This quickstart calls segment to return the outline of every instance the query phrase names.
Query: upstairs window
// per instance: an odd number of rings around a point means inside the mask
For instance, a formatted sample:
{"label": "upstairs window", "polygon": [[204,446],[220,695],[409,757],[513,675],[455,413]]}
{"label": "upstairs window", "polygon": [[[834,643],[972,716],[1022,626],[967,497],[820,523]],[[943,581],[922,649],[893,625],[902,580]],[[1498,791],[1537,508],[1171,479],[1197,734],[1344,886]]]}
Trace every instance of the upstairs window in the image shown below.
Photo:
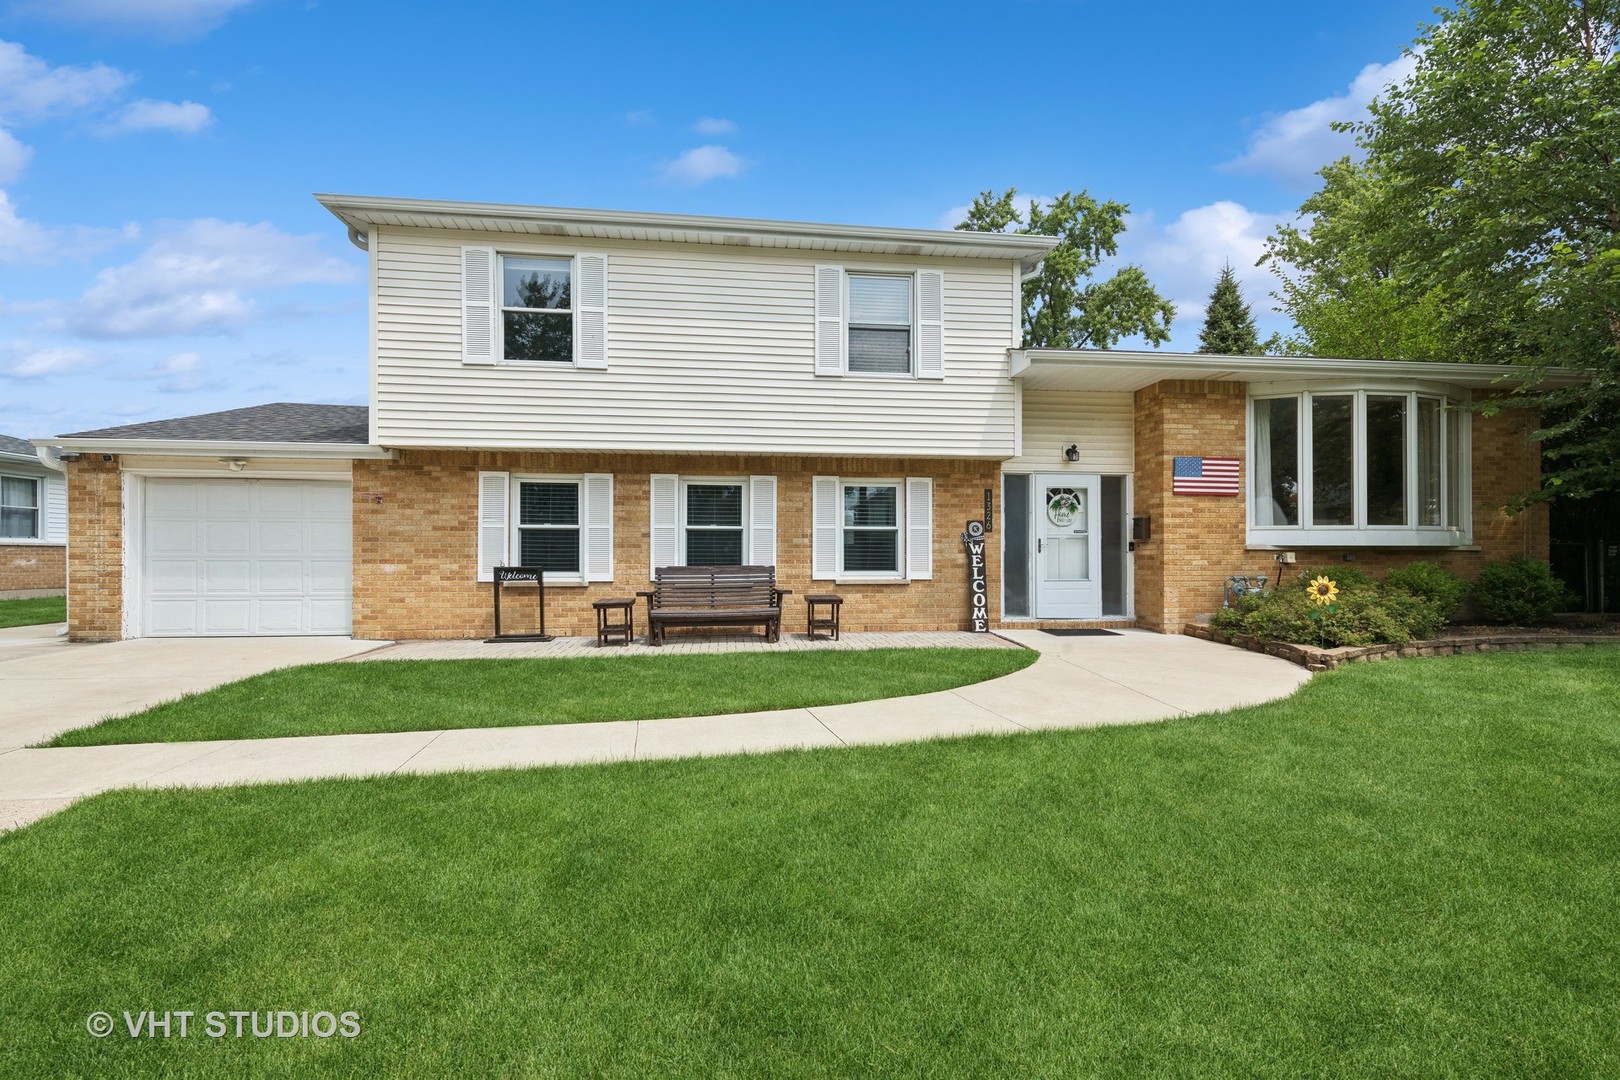
{"label": "upstairs window", "polygon": [[573,358],[572,260],[508,256],[501,258],[503,358],[509,361],[528,361],[572,363]]}
{"label": "upstairs window", "polygon": [[0,476],[0,539],[38,539],[40,535],[40,483],[37,479],[28,477]]}
{"label": "upstairs window", "polygon": [[1421,391],[1325,390],[1253,398],[1250,408],[1249,540],[1261,544],[1437,545],[1462,543],[1470,530],[1467,414],[1453,408],[1445,395]]}
{"label": "upstairs window", "polygon": [[848,277],[848,371],[852,373],[890,374],[908,375],[912,373],[912,280],[911,276],[877,275],[850,273]]}

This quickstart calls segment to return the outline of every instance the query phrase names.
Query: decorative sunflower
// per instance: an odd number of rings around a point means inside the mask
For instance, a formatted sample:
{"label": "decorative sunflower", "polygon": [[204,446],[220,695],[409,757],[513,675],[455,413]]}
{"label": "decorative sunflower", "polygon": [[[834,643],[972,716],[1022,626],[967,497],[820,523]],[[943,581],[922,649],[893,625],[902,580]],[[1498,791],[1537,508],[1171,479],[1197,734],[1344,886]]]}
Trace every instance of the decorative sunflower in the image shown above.
{"label": "decorative sunflower", "polygon": [[1324,575],[1313,579],[1307,587],[1309,595],[1317,605],[1329,605],[1334,603],[1338,594],[1336,583]]}

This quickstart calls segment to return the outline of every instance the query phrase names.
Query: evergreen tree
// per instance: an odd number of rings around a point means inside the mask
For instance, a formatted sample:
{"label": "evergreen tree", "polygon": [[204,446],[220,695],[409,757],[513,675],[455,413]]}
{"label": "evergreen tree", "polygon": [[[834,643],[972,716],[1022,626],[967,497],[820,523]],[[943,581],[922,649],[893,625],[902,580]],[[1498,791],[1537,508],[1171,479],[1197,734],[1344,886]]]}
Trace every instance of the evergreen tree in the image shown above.
{"label": "evergreen tree", "polygon": [[1197,352],[1231,355],[1260,355],[1262,351],[1257,328],[1249,304],[1244,300],[1231,266],[1226,264],[1211,292]]}

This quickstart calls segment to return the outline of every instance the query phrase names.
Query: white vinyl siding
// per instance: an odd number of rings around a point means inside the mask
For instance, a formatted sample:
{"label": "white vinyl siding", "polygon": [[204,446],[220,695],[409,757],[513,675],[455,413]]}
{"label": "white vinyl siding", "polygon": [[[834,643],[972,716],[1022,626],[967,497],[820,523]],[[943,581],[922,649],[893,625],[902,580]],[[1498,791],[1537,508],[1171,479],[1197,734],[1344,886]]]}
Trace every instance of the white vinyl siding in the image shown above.
{"label": "white vinyl siding", "polygon": [[[600,377],[583,378],[569,365],[463,365],[461,246],[489,241],[477,235],[379,228],[372,254],[377,263],[376,438],[387,445],[756,453],[1004,458],[1013,453],[1015,384],[1007,378],[1007,350],[1015,339],[1013,278],[1005,261],[939,259],[912,270],[936,270],[942,279],[942,379],[817,378],[816,292],[817,260],[812,252],[741,251],[714,246],[591,241],[610,263],[604,321],[610,364]],[[554,239],[511,236],[498,243],[502,253],[557,254]],[[836,268],[902,271],[893,259],[839,254]]]}
{"label": "white vinyl siding", "polygon": [[65,543],[67,539],[68,522],[67,491],[66,477],[58,474],[52,474],[44,477],[44,513],[43,540],[52,543]]}
{"label": "white vinyl siding", "polygon": [[[1022,399],[1022,454],[1003,463],[1005,472],[1048,471],[1073,471],[1083,473],[1128,474],[1134,471],[1134,394],[1127,392],[1077,392],[1025,390]],[[1063,450],[1070,445],[1078,446],[1079,460],[1071,464],[1065,460]]]}

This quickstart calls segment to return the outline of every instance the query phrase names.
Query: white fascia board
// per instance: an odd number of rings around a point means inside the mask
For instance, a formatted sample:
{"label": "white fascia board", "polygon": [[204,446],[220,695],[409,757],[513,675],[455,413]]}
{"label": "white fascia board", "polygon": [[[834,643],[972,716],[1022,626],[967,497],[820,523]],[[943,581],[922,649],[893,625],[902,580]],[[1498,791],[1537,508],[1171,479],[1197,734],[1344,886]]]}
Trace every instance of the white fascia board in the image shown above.
{"label": "white fascia board", "polygon": [[388,460],[395,457],[394,451],[379,446],[341,443],[255,442],[220,440],[63,438],[33,440],[34,446],[55,448],[65,452],[132,454],[171,456],[359,460]]}
{"label": "white fascia board", "polygon": [[1056,237],[949,230],[908,229],[741,218],[361,196],[318,193],[314,197],[350,229],[363,234],[373,226],[436,228],[512,233],[528,232],[594,239],[640,240],[880,253],[906,256],[973,258],[1017,260],[1026,273],[1031,272],[1059,242]]}
{"label": "white fascia board", "polygon": [[[1457,362],[1402,361],[1294,356],[1235,356],[1216,354],[1148,352],[1074,349],[1010,349],[1012,376],[1024,375],[1032,367],[1137,371],[1150,378],[1162,371],[1165,377],[1190,377],[1243,382],[1312,378],[1375,378],[1425,379],[1471,386],[1489,386],[1502,381],[1524,381],[1537,370],[1526,366],[1473,364]],[[1587,381],[1585,376],[1559,368],[1541,368],[1542,383],[1550,387],[1579,385]]]}

